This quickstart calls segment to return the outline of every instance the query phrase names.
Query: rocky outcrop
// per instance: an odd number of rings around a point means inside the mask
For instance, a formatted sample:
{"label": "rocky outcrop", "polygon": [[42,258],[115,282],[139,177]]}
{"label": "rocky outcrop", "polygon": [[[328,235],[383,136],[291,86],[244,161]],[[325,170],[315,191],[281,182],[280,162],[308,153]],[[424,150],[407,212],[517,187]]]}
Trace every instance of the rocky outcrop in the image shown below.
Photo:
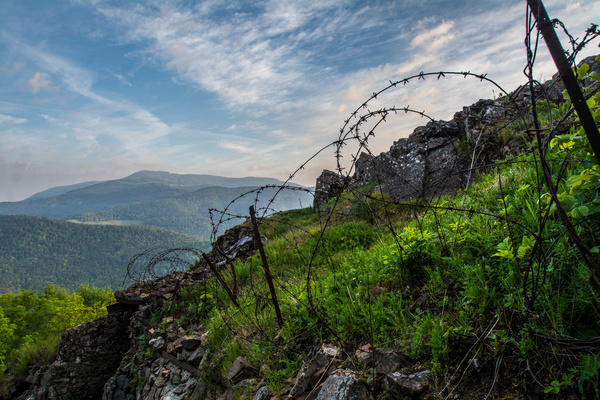
{"label": "rocky outcrop", "polygon": [[[503,128],[510,122],[527,113],[531,95],[526,85],[517,89],[510,97],[496,100],[480,100],[456,113],[451,121],[435,121],[415,129],[412,134],[393,143],[388,151],[376,156],[362,152],[356,161],[353,174],[347,178],[326,169],[317,180],[313,209],[319,209],[330,199],[338,196],[349,187],[354,187],[376,182],[379,190],[396,200],[408,200],[454,192],[458,189],[466,187],[477,171],[517,150],[523,150],[531,138],[522,138],[518,140],[502,137]],[[556,74],[551,80],[535,87],[535,96],[556,103],[562,102],[564,86]],[[591,56],[580,62],[589,65],[591,71],[600,72],[600,61]],[[588,79],[581,82],[591,90],[599,83]]]}
{"label": "rocky outcrop", "polygon": [[317,178],[313,205],[313,209],[318,209],[330,199],[341,195],[347,186],[344,177],[334,172],[327,170],[323,170],[322,174]]}
{"label": "rocky outcrop", "polygon": [[56,399],[71,400],[98,399],[102,397],[105,383],[116,371],[123,357],[123,353],[129,349],[131,344],[129,338],[128,330],[130,313],[115,313],[72,328],[65,332],[60,343],[57,357],[51,365],[32,370],[28,379],[33,387],[20,398],[30,400],[51,400]]}
{"label": "rocky outcrop", "polygon": [[[182,326],[180,321],[167,316],[160,322],[161,329],[150,328],[150,305],[144,305],[132,313],[116,313],[73,328],[66,332],[60,344],[59,354],[53,365],[34,369],[29,379],[32,384],[31,389],[19,398],[28,400],[65,399],[95,399],[110,400],[165,399],[178,400],[201,399],[227,400],[242,397],[257,400],[273,399],[273,392],[265,383],[260,370],[240,356],[233,362],[227,374],[221,374],[215,366],[221,355],[211,354],[208,336],[198,325]],[[376,398],[395,399],[426,399],[430,392],[428,371],[411,371],[412,364],[407,357],[391,349],[381,349],[366,345],[350,354],[333,345],[323,344],[307,357],[291,386],[282,390],[278,398],[305,399],[367,400]],[[365,381],[365,374],[380,378]]]}
{"label": "rocky outcrop", "polygon": [[376,156],[370,156],[364,153],[357,160],[353,178],[358,186],[373,182],[377,182],[381,191],[398,200],[407,200],[453,192],[466,186],[473,176],[472,171],[506,155],[508,149],[499,134],[499,127],[519,115],[520,111],[516,103],[487,100],[481,100],[457,113],[451,121],[443,121],[429,122],[426,126],[417,127],[410,136],[394,142],[389,151]]}
{"label": "rocky outcrop", "polygon": [[416,128],[408,138],[402,138],[394,142],[388,151],[376,156],[370,155],[364,152],[357,158],[353,175],[348,179],[326,169],[317,180],[313,209],[319,209],[327,200],[340,195],[348,186],[357,187],[376,182],[379,190],[397,200],[407,200],[453,192],[460,188],[464,188],[473,176],[471,171],[491,161],[503,157],[507,152],[498,133],[498,126],[519,114],[518,104],[489,100],[481,100],[457,113],[451,121],[435,121]]}

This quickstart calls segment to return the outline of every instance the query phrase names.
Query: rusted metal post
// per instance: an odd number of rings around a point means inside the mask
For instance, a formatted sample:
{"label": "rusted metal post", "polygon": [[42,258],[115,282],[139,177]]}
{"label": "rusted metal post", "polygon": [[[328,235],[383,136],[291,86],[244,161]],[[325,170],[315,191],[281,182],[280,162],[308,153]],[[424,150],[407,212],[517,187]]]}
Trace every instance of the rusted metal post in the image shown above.
{"label": "rusted metal post", "polygon": [[556,66],[574,107],[577,113],[597,161],[600,165],[600,134],[590,110],[586,102],[578,82],[565,55],[564,51],[549,17],[541,0],[527,0],[528,5],[536,19],[538,28],[541,33]]}
{"label": "rusted metal post", "polygon": [[220,273],[218,269],[206,254],[202,252],[202,256],[213,273],[221,284],[223,288],[227,293],[234,305],[238,308],[240,307],[237,301],[235,291],[233,293]]}
{"label": "rusted metal post", "polygon": [[255,214],[255,210],[253,206],[250,206],[249,209],[253,229],[255,246],[258,248],[266,278],[270,291],[274,307],[277,317],[278,324],[281,328],[283,325],[283,320],[279,306],[271,273],[268,264],[265,252],[262,243]]}

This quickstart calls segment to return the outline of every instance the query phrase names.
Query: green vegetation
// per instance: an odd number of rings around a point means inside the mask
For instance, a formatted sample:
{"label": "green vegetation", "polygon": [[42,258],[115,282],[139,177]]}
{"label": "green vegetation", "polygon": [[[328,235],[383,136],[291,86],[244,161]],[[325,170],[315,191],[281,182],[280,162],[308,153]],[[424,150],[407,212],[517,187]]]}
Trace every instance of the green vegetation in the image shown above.
{"label": "green vegetation", "polygon": [[68,328],[99,317],[106,314],[106,306],[114,303],[114,298],[110,289],[100,289],[82,285],[70,294],[64,289],[49,284],[42,290],[36,292],[29,290],[23,290],[16,294],[6,294],[0,295],[0,394],[7,397],[9,387],[12,381],[17,382],[24,379],[29,371],[29,367],[35,364],[49,364],[55,355],[56,347],[60,339],[60,334]]}
{"label": "green vegetation", "polygon": [[[124,205],[101,211],[79,215],[72,221],[79,221],[87,224],[98,223],[105,223],[127,225],[143,225],[159,227],[208,239],[211,235],[213,227],[209,210],[224,210],[233,199],[258,188],[252,187],[238,187],[234,188],[218,187],[209,187],[171,198],[147,202]],[[268,204],[279,188],[266,188],[260,191],[257,208],[268,206],[276,211],[298,208],[303,200],[307,205],[312,201],[312,197],[308,192],[286,190],[279,192],[273,203]],[[256,196],[252,195],[232,204],[228,211],[232,215],[247,215],[249,206],[254,204]],[[243,218],[234,218],[221,225],[222,231],[244,221]]]}
{"label": "green vegetation", "polygon": [[[522,154],[479,177],[477,182],[457,195],[434,199],[430,202],[395,203],[370,188],[347,194],[328,205],[335,208],[332,215],[322,217],[308,209],[282,212],[262,222],[259,230],[270,239],[264,248],[277,288],[276,295],[285,323],[279,327],[258,256],[234,263],[235,273],[223,271],[226,286],[237,289],[236,306],[220,282],[214,279],[206,286],[191,288],[168,311],[183,328],[192,323],[204,326],[214,350],[213,368],[204,378],[210,382],[219,374],[225,375],[236,356],[243,355],[259,370],[276,394],[299,371],[301,356],[317,343],[332,342],[351,352],[363,343],[398,349],[434,372],[441,396],[449,396],[455,384],[486,376],[500,397],[511,398],[512,382],[498,377],[522,376],[537,393],[578,393],[588,400],[600,396],[600,364],[597,343],[586,339],[600,337],[600,241],[597,234],[600,226],[600,170],[578,121],[572,117],[566,129],[555,131],[546,151]],[[600,125],[600,92],[587,101]],[[551,109],[554,119],[570,107],[564,105]],[[547,114],[539,116],[542,122],[549,119]]]}
{"label": "green vegetation", "polygon": [[109,286],[115,289],[120,287],[126,274],[126,268],[129,261],[133,256],[153,247],[194,247],[206,251],[209,246],[207,241],[191,236],[156,228],[140,226],[97,226],[77,224],[41,217],[0,215],[0,293],[17,292],[21,289],[42,290],[48,282],[73,290],[84,283],[102,287]]}

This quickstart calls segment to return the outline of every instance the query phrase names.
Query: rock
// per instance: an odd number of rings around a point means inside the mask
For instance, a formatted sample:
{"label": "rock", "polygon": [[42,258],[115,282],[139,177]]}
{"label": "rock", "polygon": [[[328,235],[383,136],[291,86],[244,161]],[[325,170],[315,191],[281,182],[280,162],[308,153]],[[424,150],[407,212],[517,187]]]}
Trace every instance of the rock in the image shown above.
{"label": "rock", "polygon": [[198,347],[198,348],[188,355],[186,351],[184,349],[185,358],[186,362],[190,364],[190,365],[197,366],[199,365],[206,352],[204,348],[200,347]]}
{"label": "rock", "polygon": [[197,349],[201,344],[202,340],[200,336],[184,336],[181,340],[181,345],[184,350],[193,351]]}
{"label": "rock", "polygon": [[294,385],[290,393],[290,397],[298,397],[307,390],[310,385],[312,378],[318,370],[327,366],[328,366],[331,361],[332,357],[320,350],[311,360],[303,364],[298,374]]}
{"label": "rock", "polygon": [[341,353],[340,349],[332,345],[327,344],[323,344],[321,348],[322,351],[327,355],[333,358],[338,357]]}
{"label": "rock", "polygon": [[209,343],[209,339],[208,332],[206,332],[201,335],[201,345],[204,346],[208,344]]}
{"label": "rock", "polygon": [[362,365],[366,369],[373,369],[376,374],[382,374],[386,375],[398,370],[411,364],[410,363],[409,359],[405,356],[393,350],[388,349],[374,348],[368,344],[360,348],[356,351],[356,355]]}
{"label": "rock", "polygon": [[270,389],[266,386],[262,386],[262,387],[258,389],[252,400],[269,400],[271,397],[271,393]]}
{"label": "rock", "polygon": [[395,399],[401,400],[404,399],[413,399],[422,395],[430,389],[429,378],[430,372],[426,370],[416,373],[407,375],[396,372],[387,375],[384,381],[384,389]]}
{"label": "rock", "polygon": [[116,382],[117,386],[122,389],[126,387],[128,385],[129,381],[126,375],[121,375],[117,377]]}
{"label": "rock", "polygon": [[105,316],[71,328],[62,334],[62,338],[58,346],[58,353],[54,362],[50,365],[39,369],[33,379],[36,383],[23,394],[24,398],[31,396],[35,398],[59,398],[63,400],[74,400],[97,399],[102,397],[105,384],[118,369],[125,353],[131,346],[129,339],[128,328],[131,314],[122,312]]}
{"label": "rock", "polygon": [[317,210],[330,199],[341,195],[346,186],[344,177],[334,172],[328,170],[324,170],[318,178],[317,177],[315,192],[313,203],[313,209]]}
{"label": "rock", "polygon": [[332,375],[327,378],[316,399],[317,400],[365,400],[369,399],[365,386],[358,380],[351,376],[344,376]]}
{"label": "rock", "polygon": [[148,342],[151,347],[156,350],[160,350],[164,347],[166,343],[165,339],[161,337],[157,337],[157,338],[152,339]]}
{"label": "rock", "polygon": [[177,336],[176,334],[172,334],[174,335],[172,336],[174,340],[173,342],[167,344],[166,352],[173,354],[179,352],[182,348],[181,341]]}
{"label": "rock", "polygon": [[118,389],[115,393],[113,397],[113,400],[124,400],[125,398],[125,394],[122,389]]}
{"label": "rock", "polygon": [[245,379],[247,379],[253,376],[257,373],[256,369],[249,365],[245,359],[239,356],[233,363],[227,378],[235,384]]}

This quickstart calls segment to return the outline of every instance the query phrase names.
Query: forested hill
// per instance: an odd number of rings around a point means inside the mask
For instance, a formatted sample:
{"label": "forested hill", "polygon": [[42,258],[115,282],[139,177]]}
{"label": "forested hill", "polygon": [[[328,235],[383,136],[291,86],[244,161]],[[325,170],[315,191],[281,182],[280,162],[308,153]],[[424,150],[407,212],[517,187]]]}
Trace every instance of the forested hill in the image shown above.
{"label": "forested hill", "polygon": [[144,250],[158,246],[166,248],[173,247],[195,247],[206,251],[209,246],[207,242],[196,237],[153,227],[137,226],[101,226],[77,224],[59,220],[41,217],[16,215],[0,215],[0,293],[14,292],[24,288],[39,290],[45,287],[48,282],[73,290],[83,283],[99,287],[109,286],[114,290],[120,287],[126,272],[127,265],[132,256]]}
{"label": "forested hill", "polygon": [[[239,197],[258,188],[254,187],[238,187],[234,188],[218,187],[208,187],[172,198],[120,206],[92,213],[85,213],[73,219],[85,223],[120,223],[153,226],[172,230],[205,238],[209,238],[213,227],[210,218],[209,209],[225,210],[231,201],[238,198],[227,210],[229,214],[248,216],[249,205],[254,205],[258,209],[268,206],[272,211],[280,211],[284,210],[302,208],[311,204],[313,199],[312,195],[308,192],[303,190],[280,190],[276,187],[272,187],[261,189],[256,203],[256,194],[252,193],[241,198]],[[243,219],[234,219],[222,225],[221,229],[226,229],[236,224],[243,222]]]}

